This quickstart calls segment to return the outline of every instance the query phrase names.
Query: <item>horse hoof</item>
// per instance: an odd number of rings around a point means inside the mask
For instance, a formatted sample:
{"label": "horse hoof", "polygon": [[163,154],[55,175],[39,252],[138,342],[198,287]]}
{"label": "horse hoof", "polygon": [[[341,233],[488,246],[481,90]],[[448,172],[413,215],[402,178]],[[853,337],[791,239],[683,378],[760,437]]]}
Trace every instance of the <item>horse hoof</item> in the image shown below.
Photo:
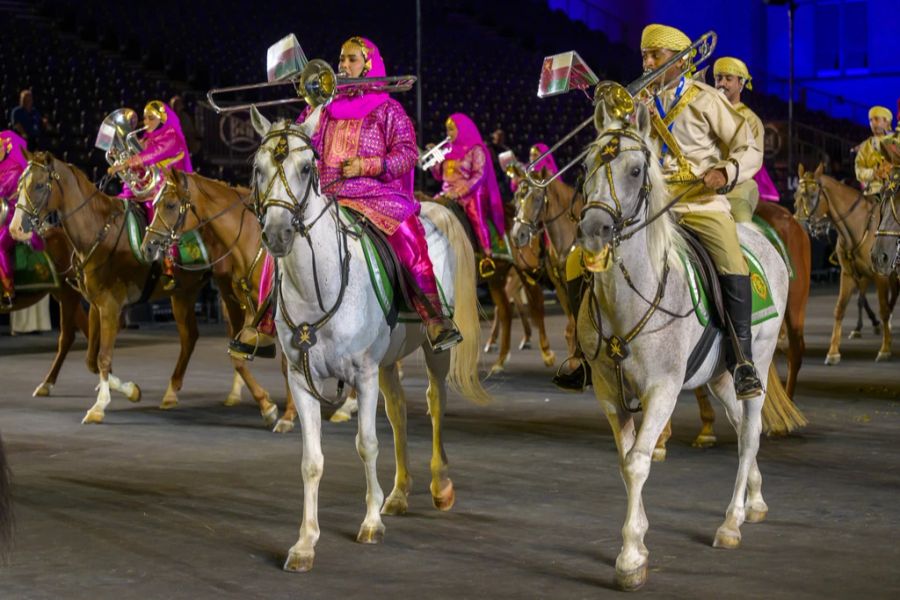
{"label": "horse hoof", "polygon": [[848,339],[852,340],[853,339],[863,338],[862,337],[862,332],[858,330],[852,330],[848,335]]}
{"label": "horse hoof", "polygon": [[223,403],[224,406],[229,407],[235,406],[239,404],[241,400],[241,393],[234,394],[236,393],[230,393],[226,398]]}
{"label": "horse hoof", "polygon": [[765,520],[767,516],[768,510],[767,508],[760,508],[756,509],[748,507],[745,517],[745,521],[748,523],[759,523]]}
{"label": "horse hoof", "polygon": [[545,352],[541,352],[543,362],[546,367],[552,367],[555,363],[556,357],[554,352],[552,350]]}
{"label": "horse hoof", "polygon": [[665,448],[654,448],[652,455],[652,462],[663,462],[666,460],[666,456],[667,452]]}
{"label": "horse hoof", "polygon": [[441,511],[448,511],[455,505],[455,491],[451,480],[437,495],[433,495],[433,504],[435,508]]}
{"label": "horse hoof", "polygon": [[889,351],[885,351],[887,352],[879,352],[876,358],[876,362],[880,362],[889,361],[892,355],[893,354]]}
{"label": "horse hoof", "polygon": [[741,538],[740,532],[726,529],[723,525],[718,528],[713,544],[713,547],[727,549],[735,549],[740,546]]}
{"label": "horse hoof", "polygon": [[104,416],[104,412],[100,411],[96,411],[92,409],[88,411],[82,420],[82,424],[99,424],[103,422]]}
{"label": "horse hoof", "polygon": [[385,502],[381,510],[381,515],[398,516],[406,514],[408,510],[408,499],[406,495],[401,492],[397,493],[392,493]]}
{"label": "horse hoof", "polygon": [[492,376],[497,375],[504,372],[505,368],[503,363],[498,361],[492,365],[488,373],[488,377]]}
{"label": "horse hoof", "polygon": [[523,338],[520,342],[518,348],[520,350],[531,349],[532,347],[530,340],[531,339]]}
{"label": "horse hoof", "polygon": [[128,400],[133,403],[138,403],[142,398],[142,392],[139,386],[130,381],[123,386],[123,390]]}
{"label": "horse hoof", "polygon": [[357,537],[357,542],[363,544],[379,544],[383,542],[384,536],[384,526],[382,525],[378,527],[372,527],[362,526]]}
{"label": "horse hoof", "polygon": [[307,572],[311,570],[313,566],[314,557],[314,553],[305,554],[290,552],[285,562],[283,569],[289,572]]}
{"label": "horse hoof", "polygon": [[696,448],[708,448],[713,447],[717,444],[717,439],[715,435],[703,434],[699,434],[692,443],[692,446]]}
{"label": "horse hoof", "polygon": [[282,418],[277,421],[277,422],[274,428],[273,427],[273,432],[278,433],[287,433],[293,430],[295,426],[293,421]]}
{"label": "horse hoof", "polygon": [[483,349],[483,353],[487,354],[492,352],[496,350],[497,348],[496,344],[490,343],[486,343]]}
{"label": "horse hoof", "polygon": [[352,417],[351,414],[341,409],[332,414],[329,421],[333,423],[341,423],[349,421]]}
{"label": "horse hoof", "polygon": [[265,424],[267,427],[271,427],[278,419],[278,410],[276,404],[270,404],[269,408],[265,408],[260,411]]}
{"label": "horse hoof", "polygon": [[841,356],[838,352],[838,354],[827,354],[824,365],[833,366],[839,364],[841,360]]}
{"label": "horse hoof", "polygon": [[177,407],[178,402],[177,397],[174,393],[170,395],[169,394],[165,395],[159,407],[162,410],[169,410]]}
{"label": "horse hoof", "polygon": [[619,587],[624,591],[635,591],[639,589],[646,583],[648,575],[648,565],[646,561],[644,564],[637,568],[626,572],[621,572],[617,571],[616,576]]}
{"label": "horse hoof", "polygon": [[45,382],[38,385],[35,389],[32,394],[33,397],[45,397],[50,396],[52,385]]}

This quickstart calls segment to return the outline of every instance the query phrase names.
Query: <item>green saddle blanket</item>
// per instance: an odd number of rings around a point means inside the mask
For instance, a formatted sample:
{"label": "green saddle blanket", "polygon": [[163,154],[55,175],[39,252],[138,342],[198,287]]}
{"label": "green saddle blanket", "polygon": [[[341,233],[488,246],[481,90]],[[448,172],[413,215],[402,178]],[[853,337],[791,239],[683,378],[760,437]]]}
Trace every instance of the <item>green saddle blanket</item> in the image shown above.
{"label": "green saddle blanket", "polygon": [[795,269],[789,253],[783,241],[775,229],[758,215],[754,214],[752,218],[753,223],[759,228],[772,245],[776,248],[787,266],[789,275],[789,279],[793,280],[795,277]]}
{"label": "green saddle blanket", "polygon": [[[143,210],[130,201],[124,199],[126,211],[126,227],[131,250],[136,260],[141,264],[146,265],[150,264],[144,257],[141,251],[141,245],[147,224],[145,215]],[[183,234],[178,243],[178,261],[180,265],[197,267],[208,266],[210,262],[207,249],[200,235],[195,231],[190,231]]]}
{"label": "green saddle blanket", "polygon": [[[778,316],[778,312],[771,294],[768,280],[758,259],[749,249],[742,245],[741,248],[749,266],[752,295],[752,310],[751,321],[753,326]],[[699,322],[704,328],[710,323],[710,303],[707,291],[703,285],[697,266],[683,255],[680,258],[685,266],[692,302],[696,308],[695,312]]]}
{"label": "green saddle blanket", "polygon": [[[381,256],[372,240],[361,227],[355,214],[343,207],[339,207],[343,221],[350,226],[359,238],[374,291],[386,318],[391,314],[396,302],[397,321],[409,323],[421,321],[421,317],[407,304],[404,294],[395,288],[395,283],[390,276],[385,264],[385,259]],[[445,311],[452,319],[453,304],[447,300],[440,280],[436,278],[439,295]],[[430,232],[426,226],[426,235]]]}
{"label": "green saddle blanket", "polygon": [[31,248],[30,244],[24,243],[16,243],[14,249],[14,271],[15,291],[20,292],[26,292],[30,293],[48,291],[59,287],[59,277],[55,267],[47,252],[43,251],[37,251]]}

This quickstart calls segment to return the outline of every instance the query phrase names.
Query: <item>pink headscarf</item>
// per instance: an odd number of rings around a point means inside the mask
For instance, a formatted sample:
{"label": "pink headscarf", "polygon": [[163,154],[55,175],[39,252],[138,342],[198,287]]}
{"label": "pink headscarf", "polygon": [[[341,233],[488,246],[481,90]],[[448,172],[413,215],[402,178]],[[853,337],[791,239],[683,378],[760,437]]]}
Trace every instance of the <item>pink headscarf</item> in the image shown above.
{"label": "pink headscarf", "polygon": [[[534,171],[539,173],[543,167],[547,167],[551,176],[555,174],[559,171],[552,154],[549,154],[536,165]],[[549,150],[548,146],[542,142],[538,142],[532,146],[532,149],[536,149],[539,154],[543,154]]]}
{"label": "pink headscarf", "polygon": [[[27,142],[15,132],[11,130],[4,130],[0,132],[0,142],[6,147],[7,155],[3,162],[10,165],[14,164],[18,166],[23,170],[27,167],[28,162],[24,155],[24,151],[27,147]],[[12,163],[6,163],[7,159]]]}
{"label": "pink headscarf", "polygon": [[451,151],[447,154],[446,159],[455,160],[461,160],[472,147],[480,146],[485,155],[484,177],[488,191],[489,205],[482,208],[494,224],[499,235],[505,235],[505,223],[502,200],[491,156],[475,123],[467,115],[460,113],[454,113],[449,117],[455,124],[458,132],[456,138],[451,144]]}
{"label": "pink headscarf", "polygon": [[[363,119],[373,110],[388,100],[389,93],[365,92],[361,95],[339,96],[326,106],[326,111],[331,118],[340,120],[349,119]],[[364,77],[384,77],[386,73],[385,66],[379,50],[375,44],[366,38],[361,38],[366,47],[364,53],[371,64],[371,68],[365,73]]]}

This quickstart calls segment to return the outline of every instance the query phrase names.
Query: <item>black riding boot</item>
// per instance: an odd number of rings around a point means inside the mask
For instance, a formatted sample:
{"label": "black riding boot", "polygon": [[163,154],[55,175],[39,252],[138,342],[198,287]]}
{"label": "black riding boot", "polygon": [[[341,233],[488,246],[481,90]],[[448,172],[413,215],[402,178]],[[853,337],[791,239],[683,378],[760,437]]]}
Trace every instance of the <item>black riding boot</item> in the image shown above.
{"label": "black riding boot", "polygon": [[752,361],[752,336],[751,329],[752,295],[749,275],[719,275],[722,290],[724,306],[732,327],[726,329],[732,342],[726,346],[726,366],[732,372],[737,398],[743,400],[754,398],[763,391],[760,379]]}
{"label": "black riding boot", "polygon": [[[567,359],[557,372],[551,381],[558,387],[567,391],[583,392],[591,380],[591,370],[589,365],[584,359],[583,353],[576,338],[576,347],[575,354]],[[566,287],[571,314],[577,319],[583,295],[583,276],[566,282]],[[562,373],[562,368],[571,361],[577,361],[578,365],[575,369],[567,373]]]}

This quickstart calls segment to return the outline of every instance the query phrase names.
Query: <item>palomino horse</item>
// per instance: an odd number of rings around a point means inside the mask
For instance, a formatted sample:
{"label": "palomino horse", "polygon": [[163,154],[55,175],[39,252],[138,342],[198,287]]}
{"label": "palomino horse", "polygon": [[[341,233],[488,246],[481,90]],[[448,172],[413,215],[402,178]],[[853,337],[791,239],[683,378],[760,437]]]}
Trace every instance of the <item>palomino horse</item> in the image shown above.
{"label": "palomino horse", "polygon": [[897,186],[900,178],[900,169],[895,169],[892,175],[891,188],[883,193],[881,213],[881,219],[876,232],[876,239],[872,249],[871,258],[876,271],[881,275],[887,277],[892,275],[896,278],[900,273],[900,205],[900,200]]}
{"label": "palomino horse", "polygon": [[[649,553],[643,539],[649,526],[641,495],[649,474],[653,448],[671,416],[680,390],[707,385],[712,395],[721,402],[739,437],[739,464],[730,505],[713,541],[716,547],[737,548],[741,540],[740,525],[764,519],[768,510],[761,493],[761,477],[756,461],[760,435],[763,394],[746,401],[737,400],[732,377],[723,364],[723,338],[721,333],[691,379],[685,381],[688,358],[704,330],[695,317],[686,274],[679,257],[686,244],[667,211],[670,202],[657,159],[648,140],[650,127],[647,109],[639,104],[635,127],[608,116],[586,159],[585,201],[579,237],[592,278],[578,316],[578,339],[592,367],[594,391],[607,416],[615,438],[628,499],[622,549],[615,563],[618,584],[628,591],[642,586],[647,578]],[[738,226],[741,242],[758,258],[768,279],[770,295],[779,314],[783,314],[788,288],[788,271],[776,249],[754,228]],[[780,384],[769,369],[782,321],[774,317],[753,327],[753,356],[760,373],[769,373],[769,387]],[[627,401],[637,397],[644,411],[639,429]]]}
{"label": "palomino horse", "polygon": [[[74,341],[76,327],[88,338],[88,318],[81,304],[81,295],[63,280],[58,288],[49,292],[59,303],[60,311],[60,331],[58,339],[57,351],[49,372],[33,392],[33,396],[49,396],[52,388],[55,384],[60,370]],[[59,276],[63,279],[71,269],[72,250],[60,228],[50,227],[42,234],[45,244],[45,248]],[[18,310],[33,305],[44,297],[47,292],[26,292],[17,292],[11,310]],[[7,312],[4,307],[0,311]]]}
{"label": "palomino horse", "polygon": [[[177,391],[181,389],[186,368],[198,335],[194,304],[207,275],[203,273],[180,273],[175,292],[165,292],[157,281],[153,284],[151,267],[142,265],[134,258],[126,232],[125,211],[121,200],[109,197],[93,185],[82,171],[45,153],[36,153],[22,175],[16,213],[10,227],[15,239],[27,239],[29,234],[23,227],[39,229],[50,213],[57,212],[63,231],[74,249],[75,279],[83,296],[91,305],[87,363],[89,369],[100,377],[96,402],[85,415],[82,423],[101,423],[110,400],[110,389],[120,389],[134,402],[140,398],[139,388],[132,382],[122,383],[112,372],[112,355],[122,308],[142,297],[149,281],[154,286],[149,299],[170,295],[182,348],[160,407],[166,409],[177,405]],[[212,273],[221,289],[230,285],[230,263],[223,262],[213,266]],[[261,414],[269,425],[277,419],[277,409],[273,403],[260,403]]]}
{"label": "palomino horse", "polygon": [[841,361],[840,346],[842,334],[842,322],[848,302],[854,289],[858,289],[860,295],[864,295],[870,283],[874,282],[877,290],[882,328],[882,342],[875,361],[889,360],[891,353],[891,334],[890,317],[896,297],[891,299],[891,279],[878,274],[873,267],[871,255],[878,223],[878,206],[874,200],[863,195],[861,191],[841,183],[829,176],[823,174],[823,165],[819,164],[815,172],[806,171],[801,163],[799,167],[799,182],[795,197],[795,215],[813,237],[825,236],[833,225],[839,234],[836,252],[841,269],[840,288],[834,312],[834,324],[829,348],[825,361],[825,365],[836,365]]}
{"label": "palomino horse", "polygon": [[[229,313],[229,333],[231,337],[253,318],[259,303],[258,292],[265,250],[262,244],[260,224],[248,202],[250,190],[245,188],[233,188],[226,183],[194,174],[169,172],[166,176],[165,183],[154,200],[155,214],[146,231],[141,248],[147,261],[157,261],[168,247],[179,240],[185,233],[195,230],[202,236],[207,246],[221,249],[221,255],[211,255],[210,260],[215,263],[228,258],[231,268],[229,285],[219,289]],[[254,398],[261,405],[270,401],[269,394],[254,378],[246,361],[232,357],[232,364],[241,377],[235,381],[236,387],[226,400],[225,405],[236,404],[240,399],[241,381],[245,382]],[[284,433],[293,429],[296,412],[288,387],[283,416],[276,423],[274,432]],[[282,369],[286,376],[287,364],[282,355]]]}
{"label": "palomino horse", "polygon": [[[383,539],[384,527],[380,514],[403,514],[407,509],[411,483],[407,465],[405,400],[395,362],[422,347],[429,377],[427,396],[433,431],[430,489],[435,507],[447,511],[454,503],[455,496],[443,447],[442,426],[448,378],[469,399],[484,402],[489,399],[478,378],[479,330],[473,252],[462,226],[446,209],[434,203],[423,203],[422,216],[436,275],[454,310],[454,316],[464,340],[449,352],[433,354],[420,324],[399,322],[391,330],[371,283],[361,242],[344,220],[334,200],[321,192],[311,138],[319,120],[321,107],[312,112],[301,126],[285,120],[272,124],[254,108],[250,120],[263,139],[253,165],[263,221],[263,241],[278,263],[281,280],[276,283],[278,305],[276,324],[281,345],[291,364],[288,379],[299,413],[303,436],[302,473],[304,484],[303,517],[298,541],[290,550],[284,568],[293,572],[312,569],[318,533],[318,487],[323,471],[320,404],[323,379],[338,378],[357,390],[359,403],[357,448],[366,468],[366,514],[356,539],[362,543],[378,543]],[[375,472],[378,449],[375,424],[379,382],[395,438],[396,472],[394,489],[382,507],[384,496]]]}

